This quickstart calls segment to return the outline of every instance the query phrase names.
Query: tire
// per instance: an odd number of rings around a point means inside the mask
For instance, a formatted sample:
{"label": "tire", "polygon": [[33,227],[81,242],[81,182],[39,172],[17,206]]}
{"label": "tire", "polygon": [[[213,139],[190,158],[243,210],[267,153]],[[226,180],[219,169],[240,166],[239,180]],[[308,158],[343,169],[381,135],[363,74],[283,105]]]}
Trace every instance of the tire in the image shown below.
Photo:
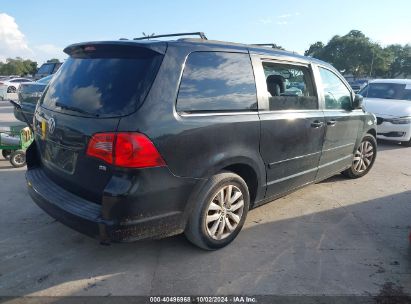
{"label": "tire", "polygon": [[[189,217],[187,226],[184,233],[187,239],[195,245],[203,249],[210,250],[215,250],[224,247],[233,241],[241,230],[246,218],[248,212],[250,201],[248,187],[244,180],[236,174],[229,172],[222,172],[209,179],[196,198],[196,203]],[[232,201],[228,201],[226,197],[231,197]]]}
{"label": "tire", "polygon": [[411,139],[408,141],[402,141],[401,144],[402,145],[406,147],[411,147]]}
{"label": "tire", "polygon": [[25,151],[21,150],[15,150],[17,151],[13,151],[10,156],[10,163],[11,163],[13,167],[17,168],[22,167],[26,165],[26,155]]}
{"label": "tire", "polygon": [[10,150],[2,150],[2,155],[5,159],[9,160],[7,159],[10,159],[10,156],[12,151]]}
{"label": "tire", "polygon": [[362,177],[368,173],[372,167],[375,161],[377,154],[377,142],[374,136],[369,134],[365,135],[356,151],[355,150],[353,161],[351,167],[341,173],[346,176],[353,179]]}

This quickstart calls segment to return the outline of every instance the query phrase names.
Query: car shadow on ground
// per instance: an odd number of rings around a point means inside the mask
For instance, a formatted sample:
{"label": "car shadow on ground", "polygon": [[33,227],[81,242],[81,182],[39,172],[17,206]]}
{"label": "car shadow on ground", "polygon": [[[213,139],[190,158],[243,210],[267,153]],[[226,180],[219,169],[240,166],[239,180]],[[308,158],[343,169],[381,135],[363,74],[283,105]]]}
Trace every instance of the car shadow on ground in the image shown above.
{"label": "car shadow on ground", "polygon": [[0,170],[7,170],[15,168],[13,167],[8,159],[3,158],[3,157],[0,153]]}
{"label": "car shadow on ground", "polygon": [[407,147],[398,142],[383,140],[378,139],[378,147],[377,151],[396,150],[401,149],[408,150],[406,149],[410,147]]}
{"label": "car shadow on ground", "polygon": [[[181,235],[161,240],[144,241],[128,244],[115,244],[105,246],[62,225],[47,215],[32,202],[25,192],[24,170],[0,171],[0,186],[7,179],[15,181],[7,190],[3,186],[2,191],[15,191],[16,195],[1,201],[0,228],[0,295],[6,296],[31,295],[119,295],[254,294],[378,294],[388,281],[411,293],[411,259],[407,235],[409,230],[411,207],[411,190],[371,200],[338,207],[338,199],[325,209],[302,209],[295,215],[282,214],[275,205],[287,209],[293,202],[279,200],[251,211],[244,229],[232,244],[218,251],[203,251],[191,245]],[[297,203],[317,205],[317,195],[302,191],[295,199]]]}
{"label": "car shadow on ground", "polygon": [[345,176],[341,174],[337,174],[327,179],[320,181],[319,183],[325,184],[329,183],[333,183],[339,181],[347,180],[347,176],[346,178]]}

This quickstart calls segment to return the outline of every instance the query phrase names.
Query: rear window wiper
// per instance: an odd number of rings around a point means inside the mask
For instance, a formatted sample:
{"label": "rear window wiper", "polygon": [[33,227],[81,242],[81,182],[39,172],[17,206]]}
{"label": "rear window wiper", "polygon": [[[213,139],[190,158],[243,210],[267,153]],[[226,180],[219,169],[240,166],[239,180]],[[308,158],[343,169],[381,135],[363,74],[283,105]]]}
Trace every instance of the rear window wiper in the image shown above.
{"label": "rear window wiper", "polygon": [[60,102],[56,102],[55,105],[60,108],[63,109],[76,112],[87,115],[92,116],[98,117],[99,116],[98,114],[94,114],[83,110],[83,109],[73,106],[65,104]]}

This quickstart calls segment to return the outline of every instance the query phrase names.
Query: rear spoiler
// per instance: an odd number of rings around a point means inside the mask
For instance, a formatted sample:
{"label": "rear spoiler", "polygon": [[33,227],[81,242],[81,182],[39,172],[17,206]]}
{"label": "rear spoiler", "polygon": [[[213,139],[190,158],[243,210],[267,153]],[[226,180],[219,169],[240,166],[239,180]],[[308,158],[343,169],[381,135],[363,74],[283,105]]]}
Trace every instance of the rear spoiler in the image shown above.
{"label": "rear spoiler", "polygon": [[70,56],[77,54],[84,53],[95,50],[99,48],[99,46],[104,48],[117,47],[115,46],[122,47],[130,48],[132,47],[141,48],[153,51],[153,52],[164,55],[166,51],[167,47],[167,42],[161,41],[127,41],[122,40],[120,41],[95,41],[79,43],[73,44],[66,47],[63,51]]}

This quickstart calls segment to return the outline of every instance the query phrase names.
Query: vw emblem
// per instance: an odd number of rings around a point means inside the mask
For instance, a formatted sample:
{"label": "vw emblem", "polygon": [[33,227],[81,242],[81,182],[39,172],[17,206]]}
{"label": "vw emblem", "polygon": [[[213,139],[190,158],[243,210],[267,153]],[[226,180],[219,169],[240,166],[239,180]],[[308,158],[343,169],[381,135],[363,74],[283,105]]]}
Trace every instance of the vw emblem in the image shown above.
{"label": "vw emblem", "polygon": [[48,119],[48,129],[50,134],[54,134],[53,133],[55,129],[56,124],[54,118],[53,119],[52,117]]}

